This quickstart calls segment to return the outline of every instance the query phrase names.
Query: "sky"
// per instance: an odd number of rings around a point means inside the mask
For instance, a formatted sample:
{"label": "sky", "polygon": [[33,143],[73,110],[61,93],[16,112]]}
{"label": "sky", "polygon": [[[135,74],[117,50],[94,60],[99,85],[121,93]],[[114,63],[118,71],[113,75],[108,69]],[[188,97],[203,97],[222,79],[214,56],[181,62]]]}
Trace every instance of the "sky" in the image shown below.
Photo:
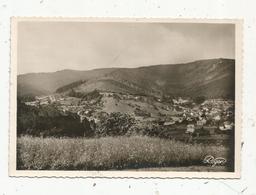
{"label": "sky", "polygon": [[135,67],[162,64],[167,64],[184,63],[203,59],[222,58],[235,58],[235,24],[229,24],[184,23],[137,23],[103,22],[72,22],[56,21],[49,22],[43,21],[39,22],[31,21],[23,21],[18,23],[18,46],[17,50],[18,74],[37,72],[52,72],[65,69],[84,70],[88,70],[98,68],[121,67]]}

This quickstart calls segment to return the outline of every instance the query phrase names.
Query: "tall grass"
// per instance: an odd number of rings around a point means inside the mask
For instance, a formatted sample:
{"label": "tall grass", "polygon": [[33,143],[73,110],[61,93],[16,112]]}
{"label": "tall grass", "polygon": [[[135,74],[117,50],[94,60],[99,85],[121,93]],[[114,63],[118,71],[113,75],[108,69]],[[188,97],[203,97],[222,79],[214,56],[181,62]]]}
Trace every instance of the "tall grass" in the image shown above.
{"label": "tall grass", "polygon": [[35,137],[23,136],[18,138],[17,145],[17,169],[42,170],[98,170],[121,169],[152,167],[181,166],[198,165],[202,164],[203,158],[207,155],[220,156],[226,158],[229,152],[227,148],[222,146],[211,146],[195,144],[187,144],[180,142],[158,138],[134,136],[128,137],[111,137],[87,139],[85,138],[41,138]]}

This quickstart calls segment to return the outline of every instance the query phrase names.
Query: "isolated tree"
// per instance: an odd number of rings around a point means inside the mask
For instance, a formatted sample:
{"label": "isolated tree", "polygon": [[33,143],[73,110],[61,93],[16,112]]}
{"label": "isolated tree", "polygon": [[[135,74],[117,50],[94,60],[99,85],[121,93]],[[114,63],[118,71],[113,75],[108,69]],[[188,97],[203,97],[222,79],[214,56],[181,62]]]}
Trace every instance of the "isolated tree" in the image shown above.
{"label": "isolated tree", "polygon": [[115,113],[110,113],[110,114],[100,119],[100,122],[97,128],[97,135],[100,136],[118,136],[125,135],[135,122],[135,119],[128,114],[126,114],[118,112],[113,112]]}

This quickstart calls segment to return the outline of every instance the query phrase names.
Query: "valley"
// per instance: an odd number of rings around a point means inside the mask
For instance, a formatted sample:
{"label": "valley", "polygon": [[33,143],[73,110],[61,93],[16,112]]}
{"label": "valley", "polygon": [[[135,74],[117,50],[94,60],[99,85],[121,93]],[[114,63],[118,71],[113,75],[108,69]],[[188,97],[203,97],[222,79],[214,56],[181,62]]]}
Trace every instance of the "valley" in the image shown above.
{"label": "valley", "polygon": [[[211,59],[176,65],[162,65],[134,68],[115,68],[84,71],[65,70],[52,73],[32,73],[18,76],[18,89],[17,122],[18,144],[22,149],[18,153],[20,160],[20,169],[44,169],[49,166],[53,169],[69,169],[100,170],[116,168],[115,163],[121,169],[137,169],[149,167],[203,166],[205,170],[209,168],[202,161],[208,155],[213,155],[217,158],[220,153],[227,160],[226,164],[216,171],[224,169],[230,171],[234,168],[233,162],[235,122],[235,80],[235,60],[223,59]],[[57,165],[47,153],[41,153],[37,165],[31,165],[31,161],[26,161],[26,153],[32,154],[34,146],[60,155],[60,160],[63,155],[58,146],[63,144],[61,140],[68,142],[76,149],[82,144],[84,154],[76,153],[75,165],[61,162]],[[135,160],[130,160],[140,148],[149,155],[151,150],[156,152],[151,159],[138,153]],[[105,158],[99,161],[93,158],[94,152],[90,147],[97,147],[96,151]],[[124,153],[124,157],[130,164],[123,164],[116,153]],[[48,158],[52,161],[40,164],[42,158]],[[48,143],[52,143],[53,148],[43,149]],[[103,151],[102,146],[108,147],[113,144],[109,150]],[[90,160],[86,159],[80,164],[80,155]],[[183,158],[179,157],[182,150]],[[136,143],[136,140],[141,140],[141,143]],[[164,148],[167,144],[171,148]],[[67,158],[72,161],[73,156]],[[150,164],[142,164],[146,161]],[[39,140],[35,144],[34,140]],[[136,150],[132,148],[136,145]],[[162,155],[161,151],[166,151]]]}

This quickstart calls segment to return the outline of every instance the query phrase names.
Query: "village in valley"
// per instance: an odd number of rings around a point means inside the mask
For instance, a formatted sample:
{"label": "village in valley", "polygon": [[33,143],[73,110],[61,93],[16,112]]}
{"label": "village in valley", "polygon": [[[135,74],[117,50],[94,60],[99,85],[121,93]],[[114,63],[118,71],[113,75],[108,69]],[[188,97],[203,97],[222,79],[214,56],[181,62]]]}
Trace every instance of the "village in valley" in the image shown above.
{"label": "village in valley", "polygon": [[[237,86],[237,72],[240,66],[240,61],[236,59],[236,30],[241,29],[232,23],[210,22],[171,22],[129,21],[125,22],[97,21],[76,21],[46,22],[38,21],[18,22],[19,29],[15,36],[20,39],[18,49],[14,51],[16,69],[12,75],[13,93],[16,99],[12,104],[15,108],[12,115],[14,141],[13,145],[15,158],[13,166],[18,170],[33,170],[104,171],[124,171],[173,172],[236,172],[235,162],[237,151],[237,142],[236,137],[239,133],[239,98],[238,94],[240,85]],[[26,40],[30,40],[28,45]]]}
{"label": "village in valley", "polygon": [[227,99],[213,99],[199,98],[195,99],[183,97],[173,97],[165,96],[164,98],[144,96],[140,95],[98,91],[94,90],[83,97],[73,97],[58,93],[45,96],[36,96],[34,101],[29,101],[25,102],[26,105],[39,107],[49,105],[55,105],[62,113],[75,113],[80,116],[81,123],[86,117],[94,127],[101,120],[101,116],[116,112],[125,113],[135,118],[137,125],[142,126],[145,124],[157,124],[161,129],[166,137],[172,138],[180,140],[185,140],[184,135],[190,135],[190,139],[197,140],[216,140],[213,142],[221,143],[233,136],[234,130],[234,101]]}

